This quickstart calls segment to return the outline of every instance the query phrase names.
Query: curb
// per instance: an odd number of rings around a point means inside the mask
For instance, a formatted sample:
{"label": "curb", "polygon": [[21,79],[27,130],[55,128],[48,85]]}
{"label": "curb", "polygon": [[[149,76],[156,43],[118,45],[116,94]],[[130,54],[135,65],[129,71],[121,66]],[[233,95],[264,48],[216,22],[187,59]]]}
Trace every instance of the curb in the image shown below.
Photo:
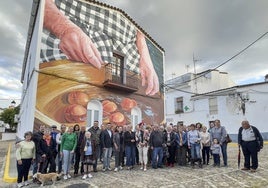
{"label": "curb", "polygon": [[7,183],[16,183],[17,181],[17,177],[15,178],[16,177],[11,177],[9,176],[10,160],[11,142],[9,145],[8,152],[7,152],[5,165],[4,172],[3,181]]}

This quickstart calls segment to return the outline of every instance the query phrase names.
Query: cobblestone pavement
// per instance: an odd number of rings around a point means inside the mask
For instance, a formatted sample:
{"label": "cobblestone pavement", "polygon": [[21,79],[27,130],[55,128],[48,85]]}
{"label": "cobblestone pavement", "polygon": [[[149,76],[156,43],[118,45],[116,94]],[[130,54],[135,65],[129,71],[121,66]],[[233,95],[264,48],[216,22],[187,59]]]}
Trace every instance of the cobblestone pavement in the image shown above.
{"label": "cobblestone pavement", "polygon": [[[259,155],[259,169],[254,173],[238,170],[237,161],[237,156],[238,150],[234,144],[228,147],[228,160],[229,164],[228,167],[213,167],[212,165],[204,166],[201,170],[197,167],[193,169],[189,166],[185,167],[178,167],[158,169],[153,169],[149,168],[146,172],[140,170],[137,165],[133,170],[124,170],[117,172],[110,171],[108,172],[103,172],[99,170],[97,173],[92,173],[93,178],[85,180],[82,180],[80,176],[64,181],[63,179],[56,182],[56,187],[71,188],[79,187],[80,188],[94,187],[113,188],[123,188],[128,187],[139,188],[152,188],[156,187],[165,188],[192,188],[196,187],[201,188],[215,188],[226,187],[230,188],[234,187],[239,188],[245,188],[249,187],[258,188],[268,188],[268,160],[267,162],[268,151],[267,144]],[[0,187],[16,187],[16,184],[11,184],[5,183],[0,179]],[[30,184],[28,187],[32,188],[39,187],[37,184]],[[243,167],[243,156],[241,156],[241,167]],[[52,187],[50,184],[43,187]],[[101,168],[101,163],[98,167]],[[2,160],[3,156],[0,156],[2,161]]]}

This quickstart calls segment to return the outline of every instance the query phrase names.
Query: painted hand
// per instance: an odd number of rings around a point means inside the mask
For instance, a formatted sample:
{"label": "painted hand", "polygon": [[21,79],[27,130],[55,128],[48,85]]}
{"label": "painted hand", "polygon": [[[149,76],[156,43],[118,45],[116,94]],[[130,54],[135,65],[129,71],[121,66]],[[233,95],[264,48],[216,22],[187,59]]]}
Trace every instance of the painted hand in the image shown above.
{"label": "painted hand", "polygon": [[95,46],[92,41],[81,29],[76,26],[72,25],[71,27],[69,24],[70,28],[66,28],[60,37],[61,41],[59,47],[67,57],[71,60],[78,61],[91,64],[95,67],[99,69],[101,68],[102,61],[101,56],[98,50]]}

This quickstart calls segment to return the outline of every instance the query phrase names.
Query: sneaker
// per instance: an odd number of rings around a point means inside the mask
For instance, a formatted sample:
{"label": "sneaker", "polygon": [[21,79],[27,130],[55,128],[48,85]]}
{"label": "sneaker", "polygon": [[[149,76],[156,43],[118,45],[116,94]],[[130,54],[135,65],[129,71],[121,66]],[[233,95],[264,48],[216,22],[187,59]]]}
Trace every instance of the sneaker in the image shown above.
{"label": "sneaker", "polygon": [[145,166],[144,171],[147,171],[147,168]]}
{"label": "sneaker", "polygon": [[28,180],[24,182],[24,186],[28,186],[30,184]]}
{"label": "sneaker", "polygon": [[63,178],[65,180],[69,179],[68,178],[67,175],[64,175]]}
{"label": "sneaker", "polygon": [[112,170],[110,167],[106,168],[110,171]]}
{"label": "sneaker", "polygon": [[123,170],[123,167],[121,166],[118,168],[121,170]]}
{"label": "sneaker", "polygon": [[116,168],[115,167],[114,172],[117,172],[118,170],[118,168]]}
{"label": "sneaker", "polygon": [[105,172],[106,170],[106,168],[103,168],[102,171]]}
{"label": "sneaker", "polygon": [[251,169],[245,167],[240,170],[247,171]]}
{"label": "sneaker", "polygon": [[87,175],[85,173],[82,178],[84,181],[87,177]]}
{"label": "sneaker", "polygon": [[252,169],[250,170],[252,173],[256,172],[256,169]]}
{"label": "sneaker", "polygon": [[18,183],[17,186],[19,188],[23,187],[24,186],[23,183]]}
{"label": "sneaker", "polygon": [[67,174],[67,178],[70,179],[71,177],[71,175],[69,174]]}
{"label": "sneaker", "polygon": [[141,165],[140,170],[143,170],[143,166],[142,167]]}
{"label": "sneaker", "polygon": [[88,176],[90,178],[94,177],[89,173]]}

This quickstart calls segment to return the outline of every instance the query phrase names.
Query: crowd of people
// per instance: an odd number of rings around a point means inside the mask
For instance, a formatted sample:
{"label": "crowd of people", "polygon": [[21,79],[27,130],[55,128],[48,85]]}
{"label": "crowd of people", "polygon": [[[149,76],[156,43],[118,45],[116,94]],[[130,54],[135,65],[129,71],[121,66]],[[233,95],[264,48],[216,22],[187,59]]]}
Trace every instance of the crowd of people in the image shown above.
{"label": "crowd of people", "polygon": [[[222,157],[223,161],[222,166],[227,167],[227,145],[229,141],[227,132],[224,126],[221,126],[220,120],[215,120],[208,128],[200,123],[192,124],[188,126],[179,125],[177,126],[170,125],[164,126],[154,125],[152,126],[141,123],[133,130],[132,125],[118,126],[109,123],[99,126],[99,121],[94,121],[94,124],[87,130],[87,126],[81,125],[70,126],[68,127],[62,124],[59,131],[55,125],[48,127],[41,125],[38,131],[33,133],[29,132],[25,132],[25,139],[17,144],[17,149],[16,153],[18,170],[18,188],[28,184],[28,176],[31,164],[33,169],[33,174],[39,172],[43,174],[53,172],[62,173],[65,180],[72,178],[70,171],[72,167],[74,171],[73,176],[81,175],[82,179],[93,178],[91,172],[98,172],[98,161],[102,162],[102,171],[118,171],[124,168],[130,170],[139,165],[140,170],[147,171],[149,165],[154,169],[166,167],[174,167],[176,164],[180,166],[185,166],[189,164],[194,169],[196,164],[199,168],[210,164],[210,159],[213,158],[213,167],[220,167]],[[260,141],[261,145],[261,149],[263,145],[262,137],[257,128],[250,126],[256,134],[247,133],[249,122],[242,122],[241,130],[239,130],[238,142],[242,147],[243,152],[245,156],[245,162],[243,170],[256,170],[258,166],[257,153],[246,146],[252,146],[254,140]],[[253,157],[253,166],[250,165],[250,157]],[[114,155],[114,164],[112,169],[111,160]],[[24,182],[21,181],[24,177]]]}

